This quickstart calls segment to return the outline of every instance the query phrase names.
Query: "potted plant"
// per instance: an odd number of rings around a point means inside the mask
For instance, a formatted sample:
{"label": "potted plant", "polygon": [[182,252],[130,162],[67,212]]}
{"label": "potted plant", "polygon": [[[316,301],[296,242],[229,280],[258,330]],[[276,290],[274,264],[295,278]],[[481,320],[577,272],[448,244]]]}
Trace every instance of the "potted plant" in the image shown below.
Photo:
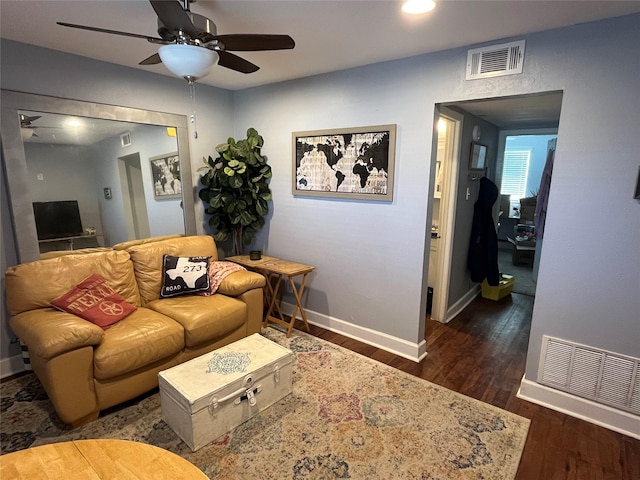
{"label": "potted plant", "polygon": [[218,156],[215,160],[210,156],[204,160],[205,165],[197,171],[203,173],[200,180],[203,186],[199,191],[199,196],[206,206],[206,213],[211,215],[207,222],[214,231],[213,237],[217,241],[223,242],[232,239],[232,250],[235,255],[242,253],[243,247],[252,243],[256,234],[265,224],[265,217],[269,211],[269,202],[273,198],[268,184],[272,174],[271,168],[267,163],[267,158],[260,154],[264,141],[255,129],[249,127],[246,139],[237,141],[230,136],[226,142],[215,147]]}

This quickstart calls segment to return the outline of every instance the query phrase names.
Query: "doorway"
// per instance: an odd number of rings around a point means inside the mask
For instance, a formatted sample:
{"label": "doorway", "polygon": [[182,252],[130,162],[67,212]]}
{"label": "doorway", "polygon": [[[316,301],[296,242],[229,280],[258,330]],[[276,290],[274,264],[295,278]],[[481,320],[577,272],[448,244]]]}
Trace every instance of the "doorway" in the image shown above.
{"label": "doorway", "polygon": [[537,281],[537,266],[540,256],[538,236],[534,218],[539,190],[546,163],[554,155],[558,129],[537,129],[533,130],[500,131],[500,147],[496,170],[500,194],[493,216],[498,218],[498,259],[500,272],[514,276],[512,292],[535,297]]}
{"label": "doorway", "polygon": [[463,117],[458,113],[445,107],[440,107],[439,112],[437,142],[437,151],[435,167],[435,179],[433,201],[428,281],[430,294],[432,299],[430,314],[432,319],[445,323],[449,320],[449,294],[454,224],[456,205],[456,187],[458,180],[460,135]]}
{"label": "doorway", "polygon": [[147,238],[151,236],[150,232],[142,172],[139,153],[133,154],[118,158],[118,165],[123,195],[123,202],[125,217],[129,239]]}
{"label": "doorway", "polygon": [[[502,163],[499,146],[500,133],[504,131],[529,131],[544,129],[557,133],[562,99],[562,91],[528,95],[456,102],[436,105],[437,118],[452,113],[460,118],[460,130],[455,141],[456,153],[451,163],[456,170],[447,183],[446,162],[442,173],[444,181],[440,200],[431,199],[431,214],[428,218],[437,219],[439,236],[432,261],[432,250],[436,243],[429,241],[429,271],[438,278],[426,278],[424,284],[430,286],[430,280],[439,284],[433,287],[433,301],[431,318],[446,323],[452,319],[477,297],[480,291],[479,284],[472,282],[466,266],[471,220],[474,203],[477,197],[478,176],[469,170],[469,148],[472,142],[478,142],[477,136],[482,135],[480,142],[488,146],[488,166],[481,174],[500,185]],[[453,195],[449,211],[443,210],[443,194],[447,198],[447,190]],[[434,136],[433,155],[438,148]],[[495,222],[497,228],[498,208],[496,204]],[[444,246],[450,241],[450,249]],[[538,252],[539,259],[542,252]]]}

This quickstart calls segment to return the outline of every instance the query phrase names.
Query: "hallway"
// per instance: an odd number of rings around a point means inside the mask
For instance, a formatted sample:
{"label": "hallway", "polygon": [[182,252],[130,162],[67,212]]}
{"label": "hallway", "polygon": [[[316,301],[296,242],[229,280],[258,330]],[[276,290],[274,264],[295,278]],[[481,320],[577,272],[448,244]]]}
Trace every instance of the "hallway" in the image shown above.
{"label": "hallway", "polygon": [[533,269],[532,265],[522,264],[514,265],[512,259],[513,249],[513,245],[507,241],[498,241],[498,258],[499,270],[501,273],[513,275],[515,280],[513,290],[514,293],[520,293],[531,297],[535,296],[536,288],[536,283],[533,278]]}

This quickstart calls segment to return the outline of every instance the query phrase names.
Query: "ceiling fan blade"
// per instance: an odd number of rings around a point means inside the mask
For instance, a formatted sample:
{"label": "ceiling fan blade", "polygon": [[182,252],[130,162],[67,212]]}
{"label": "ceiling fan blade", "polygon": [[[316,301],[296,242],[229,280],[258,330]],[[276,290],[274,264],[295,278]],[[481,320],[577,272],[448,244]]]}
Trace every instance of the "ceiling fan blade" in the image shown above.
{"label": "ceiling fan blade", "polygon": [[218,51],[219,57],[218,65],[246,74],[256,72],[254,71],[260,70],[258,66],[238,56],[228,52],[224,51]]}
{"label": "ceiling fan blade", "polygon": [[29,125],[34,121],[42,117],[40,116],[27,116],[23,114],[20,114],[19,116],[20,118],[20,122],[25,125],[23,126]]}
{"label": "ceiling fan blade", "polygon": [[152,65],[161,63],[161,61],[160,57],[158,53],[152,55],[140,62],[139,61],[139,65]]}
{"label": "ceiling fan blade", "polygon": [[157,0],[149,0],[159,19],[166,28],[173,33],[177,33],[179,30],[187,34],[192,39],[198,38],[201,32],[195,27],[186,12],[182,7],[179,2],[175,1]]}
{"label": "ceiling fan blade", "polygon": [[86,30],[98,32],[103,33],[112,34],[131,37],[144,39],[152,43],[166,43],[162,38],[152,37],[145,35],[119,31],[101,28],[62,22],[56,22],[57,24],[62,26]]}
{"label": "ceiling fan blade", "polygon": [[220,40],[224,45],[224,49],[230,51],[255,51],[272,50],[291,49],[295,47],[295,41],[288,35],[256,34],[229,34],[225,35],[205,35],[202,41],[207,42],[213,40]]}

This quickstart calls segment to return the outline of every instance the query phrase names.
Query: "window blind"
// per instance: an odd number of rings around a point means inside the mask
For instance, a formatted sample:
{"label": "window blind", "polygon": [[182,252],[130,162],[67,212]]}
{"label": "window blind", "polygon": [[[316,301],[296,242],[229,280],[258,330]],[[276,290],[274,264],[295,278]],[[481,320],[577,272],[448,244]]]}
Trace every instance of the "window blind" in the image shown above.
{"label": "window blind", "polygon": [[531,150],[505,150],[504,157],[501,188],[501,194],[515,196],[519,198],[525,197],[527,184],[530,158],[531,154]]}

